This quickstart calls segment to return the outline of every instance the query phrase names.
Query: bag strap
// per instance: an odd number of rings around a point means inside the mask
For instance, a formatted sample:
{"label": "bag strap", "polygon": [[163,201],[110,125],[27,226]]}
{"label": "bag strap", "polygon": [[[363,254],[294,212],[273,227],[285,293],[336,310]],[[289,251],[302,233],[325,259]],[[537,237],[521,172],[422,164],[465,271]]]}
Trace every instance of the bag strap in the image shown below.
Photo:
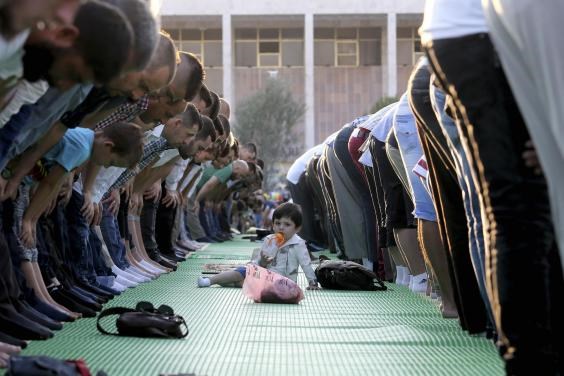
{"label": "bag strap", "polygon": [[119,333],[115,333],[109,332],[103,328],[100,324],[100,320],[105,317],[112,315],[120,315],[124,313],[133,312],[138,312],[137,310],[129,308],[121,307],[113,307],[104,310],[98,315],[97,322],[97,328],[101,333],[109,335],[120,336],[120,334]]}
{"label": "bag strap", "polygon": [[179,338],[184,338],[189,334],[189,330],[187,325],[183,316],[178,316],[181,320],[181,324],[185,326],[183,327],[186,329],[185,333],[182,333],[182,336]]}
{"label": "bag strap", "polygon": [[374,289],[374,290],[379,291],[386,291],[387,289],[387,287],[382,280],[378,278],[375,282]]}

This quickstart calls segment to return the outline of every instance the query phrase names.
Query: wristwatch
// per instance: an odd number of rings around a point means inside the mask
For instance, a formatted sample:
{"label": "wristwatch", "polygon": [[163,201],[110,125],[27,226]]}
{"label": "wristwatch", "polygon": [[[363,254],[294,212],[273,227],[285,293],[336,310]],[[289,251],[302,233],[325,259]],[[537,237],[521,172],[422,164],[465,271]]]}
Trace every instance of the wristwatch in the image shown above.
{"label": "wristwatch", "polygon": [[13,177],[13,173],[12,173],[11,169],[7,168],[4,168],[1,172],[0,174],[3,179],[8,180],[12,178]]}

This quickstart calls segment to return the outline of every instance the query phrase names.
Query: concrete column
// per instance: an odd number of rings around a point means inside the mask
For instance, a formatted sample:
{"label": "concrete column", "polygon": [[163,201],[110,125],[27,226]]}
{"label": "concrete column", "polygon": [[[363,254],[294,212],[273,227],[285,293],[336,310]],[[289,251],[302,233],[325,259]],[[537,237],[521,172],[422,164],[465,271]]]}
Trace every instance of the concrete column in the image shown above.
{"label": "concrete column", "polygon": [[305,102],[306,106],[305,121],[305,145],[306,149],[312,148],[315,144],[315,99],[314,94],[315,90],[314,81],[314,18],[312,13],[305,14],[304,31],[304,39],[305,49],[304,53],[305,77]]}
{"label": "concrete column", "polygon": [[233,50],[232,33],[232,18],[231,14],[222,14],[222,45],[223,77],[223,97],[230,103],[231,111],[231,116],[233,119],[235,112],[235,98],[233,96],[233,55],[232,48]]}
{"label": "concrete column", "polygon": [[387,18],[387,67],[387,81],[385,84],[385,96],[397,96],[397,20],[396,13],[388,13]]}

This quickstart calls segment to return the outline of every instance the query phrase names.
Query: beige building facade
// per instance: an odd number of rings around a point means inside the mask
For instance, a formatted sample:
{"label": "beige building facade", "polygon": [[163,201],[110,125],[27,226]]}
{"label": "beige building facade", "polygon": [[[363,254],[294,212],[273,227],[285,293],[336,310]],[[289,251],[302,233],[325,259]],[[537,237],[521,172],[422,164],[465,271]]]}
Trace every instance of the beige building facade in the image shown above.
{"label": "beige building facade", "polygon": [[230,102],[234,115],[238,103],[257,91],[270,76],[282,80],[291,88],[296,99],[306,103],[306,114],[296,128],[297,136],[304,141],[297,152],[321,142],[330,134],[356,117],[368,113],[372,106],[383,97],[401,95],[405,89],[411,69],[422,52],[417,30],[422,20],[424,0],[304,0],[300,2],[273,0],[165,0],[160,8],[162,28],[168,31],[180,49],[196,54],[206,67],[207,85]]}

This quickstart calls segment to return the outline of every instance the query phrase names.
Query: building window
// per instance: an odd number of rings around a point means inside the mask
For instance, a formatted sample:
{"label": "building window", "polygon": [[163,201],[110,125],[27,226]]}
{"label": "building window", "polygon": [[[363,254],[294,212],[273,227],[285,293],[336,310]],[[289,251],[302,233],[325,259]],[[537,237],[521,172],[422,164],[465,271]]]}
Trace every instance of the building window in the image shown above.
{"label": "building window", "polygon": [[304,65],[304,52],[303,29],[299,28],[277,29],[279,28],[265,28],[261,29],[235,29],[235,65],[245,67],[300,67]]}
{"label": "building window", "polygon": [[401,66],[411,66],[415,64],[420,57],[424,55],[421,45],[420,38],[416,27],[401,27],[397,29],[397,64]]}
{"label": "building window", "polygon": [[184,51],[192,53],[199,59],[205,67],[222,67],[222,33],[221,29],[169,29],[171,30],[166,30],[174,41],[179,51]]}
{"label": "building window", "polygon": [[314,32],[314,62],[316,66],[358,67],[359,66],[376,66],[381,65],[381,28],[316,28]]}

